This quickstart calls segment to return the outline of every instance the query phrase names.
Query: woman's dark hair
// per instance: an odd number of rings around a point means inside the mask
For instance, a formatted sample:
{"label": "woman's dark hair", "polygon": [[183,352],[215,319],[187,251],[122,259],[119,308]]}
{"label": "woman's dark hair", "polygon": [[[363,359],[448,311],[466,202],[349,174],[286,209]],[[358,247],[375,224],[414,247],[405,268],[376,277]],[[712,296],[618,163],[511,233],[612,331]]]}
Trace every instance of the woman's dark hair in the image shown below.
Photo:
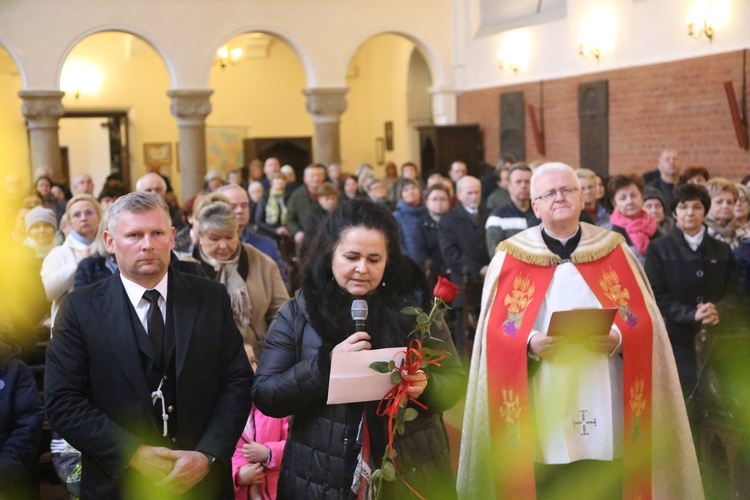
{"label": "woman's dark hair", "polygon": [[643,197],[644,193],[645,183],[642,176],[639,174],[619,174],[621,175],[616,175],[610,178],[607,184],[607,192],[610,200],[614,200],[616,193],[621,189],[633,185],[637,187]]}
{"label": "woman's dark hair", "polygon": [[711,204],[711,199],[706,188],[700,185],[694,184],[683,184],[677,188],[672,198],[671,205],[671,212],[674,214],[679,203],[696,200],[700,201],[705,210],[705,214],[708,214]]}
{"label": "woman's dark hair", "polygon": [[422,269],[402,253],[400,248],[398,225],[391,213],[382,205],[365,200],[355,199],[336,208],[330,215],[305,252],[308,257],[302,268],[302,290],[312,326],[330,348],[352,333],[349,308],[352,297],[335,282],[332,271],[332,261],[334,250],[339,243],[343,232],[351,228],[358,227],[380,231],[385,236],[387,251],[386,265],[380,285],[366,297],[370,307],[368,322],[374,347],[405,345],[407,335],[413,327],[413,318],[399,313],[402,308],[409,305],[427,309],[432,297]]}
{"label": "woman's dark hair", "polygon": [[710,181],[710,174],[708,170],[704,167],[688,167],[683,173],[680,177],[678,184],[681,185],[686,183],[694,177],[699,176],[703,177],[705,181]]}
{"label": "woman's dark hair", "polygon": [[398,223],[385,206],[368,201],[355,199],[336,208],[330,215],[324,225],[322,230],[317,233],[306,252],[308,257],[303,266],[303,283],[316,284],[332,281],[332,259],[334,250],[340,241],[344,231],[354,227],[362,227],[380,231],[385,237],[387,249],[387,256],[386,265],[382,281],[388,284],[397,280],[402,268],[405,258],[400,248]]}

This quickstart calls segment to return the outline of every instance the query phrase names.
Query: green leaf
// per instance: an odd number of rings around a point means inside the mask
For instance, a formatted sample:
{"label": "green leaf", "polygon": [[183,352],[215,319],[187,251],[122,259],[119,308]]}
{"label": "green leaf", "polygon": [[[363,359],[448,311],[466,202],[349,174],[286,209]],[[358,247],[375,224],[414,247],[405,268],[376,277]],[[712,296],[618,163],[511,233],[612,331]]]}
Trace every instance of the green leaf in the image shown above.
{"label": "green leaf", "polygon": [[381,474],[381,469],[376,469],[371,475],[371,480],[373,483],[377,481]]}
{"label": "green leaf", "polygon": [[390,366],[389,362],[381,361],[377,361],[370,364],[369,367],[377,372],[382,373],[389,373],[392,369]]}
{"label": "green leaf", "polygon": [[398,371],[394,371],[393,373],[392,371],[390,378],[392,385],[396,385],[400,383],[402,380],[402,376],[400,372]]}
{"label": "green leaf", "polygon": [[392,360],[388,362],[388,372],[390,372],[394,370],[396,365],[394,360]]}
{"label": "green leaf", "polygon": [[420,311],[417,315],[417,324],[419,325],[423,325],[428,324],[432,321],[431,320],[425,313]]}
{"label": "green leaf", "polygon": [[395,423],[395,431],[397,435],[403,435],[404,433],[404,425],[403,421],[399,421]]}
{"label": "green leaf", "polygon": [[412,408],[406,408],[404,416],[404,421],[408,422],[416,419],[418,415],[418,411],[416,409]]}
{"label": "green leaf", "polygon": [[423,312],[421,308],[413,306],[407,306],[401,310],[401,313],[408,315],[414,315],[423,314]]}
{"label": "green leaf", "polygon": [[383,465],[381,472],[383,479],[387,481],[395,481],[396,477],[394,465],[390,461],[386,461]]}

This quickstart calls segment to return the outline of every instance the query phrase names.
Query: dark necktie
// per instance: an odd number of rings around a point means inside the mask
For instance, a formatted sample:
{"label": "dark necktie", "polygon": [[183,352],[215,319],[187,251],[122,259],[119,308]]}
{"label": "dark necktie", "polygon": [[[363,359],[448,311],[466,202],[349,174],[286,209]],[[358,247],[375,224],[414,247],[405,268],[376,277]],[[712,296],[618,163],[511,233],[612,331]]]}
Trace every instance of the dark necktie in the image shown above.
{"label": "dark necktie", "polygon": [[161,369],[163,361],[163,347],[165,331],[165,327],[162,314],[157,301],[160,297],[160,293],[156,290],[148,290],[144,292],[143,298],[150,303],[147,315],[147,319],[148,335],[155,350],[158,361],[158,365]]}

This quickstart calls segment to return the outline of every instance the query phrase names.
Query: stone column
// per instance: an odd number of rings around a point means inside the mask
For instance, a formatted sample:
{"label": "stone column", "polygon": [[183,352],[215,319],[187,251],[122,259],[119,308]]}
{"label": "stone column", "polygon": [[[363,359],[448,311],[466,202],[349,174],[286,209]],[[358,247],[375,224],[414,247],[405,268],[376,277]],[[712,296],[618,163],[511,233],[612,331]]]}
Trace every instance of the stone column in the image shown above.
{"label": "stone column", "polygon": [[428,90],[432,96],[433,125],[449,125],[457,123],[456,89],[444,87],[432,87]]}
{"label": "stone column", "polygon": [[348,88],[308,88],[303,91],[307,98],[307,111],[313,115],[315,130],[313,149],[314,161],[326,165],[340,162],[341,158],[340,137],[340,117],[347,108],[346,95]]}
{"label": "stone column", "polygon": [[181,179],[181,194],[184,199],[200,191],[203,187],[206,168],[205,118],[211,111],[210,97],[214,91],[210,89],[198,89],[194,90],[182,89],[174,89],[167,92],[172,101],[170,110],[177,119],[179,130],[179,155]]}
{"label": "stone column", "polygon": [[51,169],[56,180],[62,180],[61,171],[61,161],[58,132],[59,126],[59,119],[64,115],[65,111],[61,101],[65,93],[58,90],[21,90],[19,95],[23,101],[22,108],[22,113],[26,120],[29,133],[32,171],[39,167],[47,167]]}

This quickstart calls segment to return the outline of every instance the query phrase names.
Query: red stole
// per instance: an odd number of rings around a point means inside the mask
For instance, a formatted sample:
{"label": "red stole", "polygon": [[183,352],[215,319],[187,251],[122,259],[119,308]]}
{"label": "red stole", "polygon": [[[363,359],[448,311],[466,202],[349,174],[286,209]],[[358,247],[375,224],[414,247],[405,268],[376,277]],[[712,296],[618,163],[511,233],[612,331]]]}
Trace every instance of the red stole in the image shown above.
{"label": "red stole", "polygon": [[[498,280],[498,285],[487,323],[487,363],[489,407],[497,498],[527,498],[535,496],[531,411],[528,392],[528,337],[557,266],[535,266],[506,255]],[[617,247],[613,252],[594,262],[575,266],[603,307],[616,307],[620,310],[615,321],[623,335],[624,481],[624,498],[651,499],[651,405],[652,321],[638,282],[621,247]]]}

